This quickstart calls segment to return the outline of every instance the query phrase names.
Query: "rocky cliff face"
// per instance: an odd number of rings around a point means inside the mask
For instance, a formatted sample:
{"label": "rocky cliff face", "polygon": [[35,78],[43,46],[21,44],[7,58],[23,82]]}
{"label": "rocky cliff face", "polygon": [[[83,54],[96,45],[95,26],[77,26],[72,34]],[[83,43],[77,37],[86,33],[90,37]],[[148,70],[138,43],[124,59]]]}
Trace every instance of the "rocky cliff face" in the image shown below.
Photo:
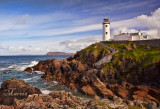
{"label": "rocky cliff face", "polygon": [[13,103],[14,98],[21,99],[26,98],[29,96],[27,95],[34,94],[41,94],[41,91],[37,88],[33,87],[30,85],[26,83],[22,80],[19,80],[15,78],[11,79],[9,79],[4,81],[1,86],[0,91],[0,104],[8,105],[12,105]]}
{"label": "rocky cliff face", "polygon": [[112,99],[115,95],[125,99],[135,100],[148,101],[146,102],[153,101],[160,105],[160,85],[159,87],[160,81],[160,48],[151,47],[147,45],[148,46],[142,46],[131,42],[123,44],[106,44],[113,48],[118,50],[119,52],[114,55],[110,63],[105,63],[101,68],[97,69],[94,67],[94,63],[111,53],[111,51],[103,47],[98,44],[94,44],[78,52],[73,56],[70,57],[66,60],[60,60],[52,59],[44,61],[40,61],[37,65],[31,68],[27,68],[26,71],[31,72],[38,70],[45,72],[42,76],[45,80],[51,81],[56,80],[59,84],[63,84],[70,88],[70,89],[77,90],[85,94],[90,95],[97,95],[106,98]]}
{"label": "rocky cliff face", "polygon": [[[148,102],[148,103],[137,100],[129,101],[131,100],[124,100],[116,96],[113,97],[113,100],[104,99],[106,100],[101,99],[97,96],[96,96],[92,99],[87,101],[83,101],[81,98],[73,96],[71,92],[60,91],[56,91],[52,92],[49,94],[41,94],[39,90],[39,89],[36,88],[37,92],[38,91],[36,94],[30,93],[29,95],[25,97],[21,97],[13,96],[11,94],[8,96],[12,96],[12,103],[6,104],[8,105],[4,104],[8,101],[8,98],[6,97],[2,98],[4,99],[2,100],[6,102],[1,102],[0,107],[0,109],[129,109],[135,108],[142,109],[148,108],[149,109],[155,109],[157,108],[157,104],[154,102]],[[15,79],[9,79],[3,82],[2,88],[1,91],[2,90],[6,90],[7,92],[11,90],[15,90],[15,88],[21,87],[20,88],[20,90],[13,91],[15,92],[12,94],[18,93],[18,94],[22,93],[25,89],[21,90],[23,86],[26,86],[27,90],[30,90],[31,87],[34,93],[35,90],[35,88],[21,80],[18,80],[14,78]],[[8,86],[6,87],[3,86],[4,84]],[[14,83],[14,87],[13,85]],[[1,92],[2,95],[2,91]]]}

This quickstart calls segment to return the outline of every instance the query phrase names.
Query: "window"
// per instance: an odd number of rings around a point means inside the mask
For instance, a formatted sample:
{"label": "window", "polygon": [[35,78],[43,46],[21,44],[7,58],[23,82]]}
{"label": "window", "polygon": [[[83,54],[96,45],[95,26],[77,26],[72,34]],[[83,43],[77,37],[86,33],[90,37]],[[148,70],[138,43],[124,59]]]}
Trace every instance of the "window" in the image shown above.
{"label": "window", "polygon": [[106,34],[108,34],[107,31]]}
{"label": "window", "polygon": [[107,24],[106,27],[108,27]]}

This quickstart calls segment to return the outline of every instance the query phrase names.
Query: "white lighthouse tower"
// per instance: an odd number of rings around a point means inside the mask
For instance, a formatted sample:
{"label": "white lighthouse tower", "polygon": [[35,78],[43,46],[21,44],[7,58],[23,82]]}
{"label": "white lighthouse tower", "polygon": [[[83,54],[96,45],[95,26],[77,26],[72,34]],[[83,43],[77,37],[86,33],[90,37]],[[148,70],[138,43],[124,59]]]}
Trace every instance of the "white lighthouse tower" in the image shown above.
{"label": "white lighthouse tower", "polygon": [[104,20],[102,24],[103,26],[103,41],[109,41],[110,39],[110,23],[108,18],[104,18]]}

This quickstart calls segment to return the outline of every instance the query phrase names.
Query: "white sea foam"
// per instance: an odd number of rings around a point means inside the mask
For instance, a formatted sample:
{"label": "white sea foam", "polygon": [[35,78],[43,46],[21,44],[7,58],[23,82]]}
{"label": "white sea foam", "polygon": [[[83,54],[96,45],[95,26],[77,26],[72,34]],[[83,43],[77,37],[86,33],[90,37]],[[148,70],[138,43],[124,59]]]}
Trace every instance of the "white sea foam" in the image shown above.
{"label": "white sea foam", "polygon": [[44,72],[40,71],[35,71],[35,73],[40,74],[44,74]]}
{"label": "white sea foam", "polygon": [[58,83],[57,81],[53,81],[53,82],[56,86]]}
{"label": "white sea foam", "polygon": [[26,69],[27,67],[31,67],[39,63],[37,62],[39,61],[30,61],[32,62],[28,65],[22,65],[20,69],[22,71]]}
{"label": "white sea foam", "polygon": [[41,78],[40,77],[40,76],[35,76],[31,78],[22,79],[27,82],[28,81],[33,81],[31,82],[36,81]]}
{"label": "white sea foam", "polygon": [[24,82],[32,80],[34,78],[27,78],[22,80],[26,81]]}
{"label": "white sea foam", "polygon": [[46,90],[42,90],[40,91],[44,94],[48,94],[52,91]]}
{"label": "white sea foam", "polygon": [[39,63],[37,62],[39,61],[32,61],[29,63],[20,63],[20,65],[16,64],[14,64],[5,68],[0,68],[0,71],[9,70],[23,71],[28,67],[31,67]]}
{"label": "white sea foam", "polygon": [[7,68],[0,68],[0,72],[1,71],[7,70]]}

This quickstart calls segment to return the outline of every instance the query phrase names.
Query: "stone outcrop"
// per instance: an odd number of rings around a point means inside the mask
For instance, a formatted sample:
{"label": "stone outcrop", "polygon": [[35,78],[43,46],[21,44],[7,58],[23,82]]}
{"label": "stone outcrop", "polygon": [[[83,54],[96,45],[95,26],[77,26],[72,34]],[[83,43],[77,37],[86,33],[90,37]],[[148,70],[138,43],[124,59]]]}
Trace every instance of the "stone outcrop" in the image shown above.
{"label": "stone outcrop", "polygon": [[0,104],[0,109],[14,109],[14,107],[13,106],[1,105]]}
{"label": "stone outcrop", "polygon": [[19,80],[15,78],[11,79],[8,79],[4,81],[1,85],[0,92],[0,104],[8,105],[12,105],[13,103],[14,98],[21,99],[26,98],[29,96],[27,95],[34,94],[41,94],[41,91],[37,88],[33,87],[29,84],[25,83],[23,80]]}
{"label": "stone outcrop", "polygon": [[[44,72],[46,73],[42,75],[42,79],[43,78],[48,81],[58,81],[59,84],[64,84],[68,87],[73,90],[77,90],[80,91],[85,94],[89,95],[93,95],[93,96],[97,95],[101,96],[105,98],[112,98],[114,95],[114,93],[110,90],[106,88],[105,83],[104,85],[94,73],[98,71],[95,69],[89,69],[89,68],[86,64],[82,64],[81,62],[75,60],[69,61],[65,60],[59,61],[55,59],[49,59],[51,60],[41,61],[35,66],[31,68],[34,70],[39,70]],[[29,69],[28,67],[26,70],[26,72],[28,68]]]}
{"label": "stone outcrop", "polygon": [[[35,88],[21,80],[14,79],[10,79],[3,82],[3,85],[5,85],[11,90],[15,90],[15,87],[13,87],[13,84],[18,87],[19,86],[21,92],[22,92],[22,87],[26,86],[26,87],[28,90],[23,89],[25,92],[30,91],[30,87],[32,87],[32,91],[34,92],[36,91],[37,93],[38,94],[31,93],[27,93],[29,94],[28,96],[19,98],[20,97],[15,97],[12,100],[11,106],[6,105],[6,102],[1,102],[0,109],[108,109],[112,108],[113,109],[120,109],[137,108],[145,109],[146,106],[149,109],[155,109],[157,108],[157,104],[154,102],[153,101],[149,102],[143,102],[139,100],[135,100],[131,101],[126,99],[121,99],[120,97],[114,96],[113,96],[112,100],[106,99],[101,99],[97,96],[90,100],[84,101],[81,98],[73,96],[71,92],[59,91],[54,91],[48,94],[41,94],[38,89],[35,90]],[[4,101],[8,101],[8,98],[4,97]],[[36,90],[38,90],[38,92],[37,92]],[[2,88],[1,91],[3,90]]]}
{"label": "stone outcrop", "polygon": [[[105,85],[103,81],[107,80],[111,80],[108,78],[102,78],[105,77],[102,72],[96,69],[90,69],[87,65],[75,60],[69,61],[65,60],[59,61],[55,59],[49,59],[51,60],[41,61],[35,66],[31,69],[43,71],[46,73],[42,75],[42,79],[43,78],[48,81],[56,81],[60,84],[63,84],[73,90],[77,90],[87,95],[91,95],[93,96],[97,95],[102,97],[111,99],[116,95],[124,99],[135,100],[139,100],[149,102],[149,101],[153,101],[157,103],[158,104],[160,104],[160,97],[159,99],[160,93],[159,95],[160,90],[158,89],[151,88],[145,85],[135,85],[127,82],[123,82],[120,84],[115,84],[109,83],[112,81],[108,81]],[[102,74],[101,76],[97,74]]]}
{"label": "stone outcrop", "polygon": [[159,94],[160,90],[159,89],[155,89],[147,86],[141,85],[135,85],[125,82],[124,81],[121,85],[117,84],[108,84],[107,87],[112,90],[115,94],[123,99],[134,100],[136,100],[148,102],[153,101],[160,105],[160,92]]}
{"label": "stone outcrop", "polygon": [[[123,44],[119,46],[118,42],[112,42],[118,45],[111,45],[117,47],[119,52],[116,55],[116,50],[111,48],[112,47],[105,47],[98,44],[94,44],[87,48],[77,52],[75,55],[70,57],[66,60],[65,59],[60,61],[55,59],[51,59],[43,61],[41,61],[36,65],[25,70],[29,72],[39,71],[46,72],[42,76],[45,80],[50,81],[56,81],[60,84],[66,85],[69,88],[73,90],[77,90],[87,95],[95,96],[99,96],[105,98],[113,99],[114,95],[120,97],[123,99],[134,100],[138,100],[142,101],[147,102],[153,101],[160,105],[160,100],[159,95],[160,89],[160,61],[156,60],[155,62],[148,65],[147,67],[141,66],[143,61],[140,61],[131,56],[123,56],[123,53],[128,53],[127,55],[133,51],[138,52],[135,50],[148,50],[152,49],[151,46],[141,46],[134,43]],[[109,63],[102,62],[102,67],[98,68],[94,67],[95,63],[104,58],[112,53],[115,54],[112,59]],[[160,52],[155,50],[156,54]],[[148,53],[147,51],[142,53]],[[149,55],[143,55],[147,57]],[[106,50],[107,48],[111,50],[107,50]],[[143,57],[139,57],[140,59]],[[105,44],[105,42],[102,43]]]}
{"label": "stone outcrop", "polygon": [[17,109],[29,109],[27,108],[34,109],[32,108],[41,109],[46,109],[51,108],[51,109],[55,108],[58,109],[71,108],[80,106],[83,107],[85,105],[83,101],[80,98],[73,96],[71,92],[59,91],[55,91],[53,92],[48,95],[39,94],[39,95],[37,94],[29,95],[27,98],[20,100],[15,99],[14,102],[14,107]]}

